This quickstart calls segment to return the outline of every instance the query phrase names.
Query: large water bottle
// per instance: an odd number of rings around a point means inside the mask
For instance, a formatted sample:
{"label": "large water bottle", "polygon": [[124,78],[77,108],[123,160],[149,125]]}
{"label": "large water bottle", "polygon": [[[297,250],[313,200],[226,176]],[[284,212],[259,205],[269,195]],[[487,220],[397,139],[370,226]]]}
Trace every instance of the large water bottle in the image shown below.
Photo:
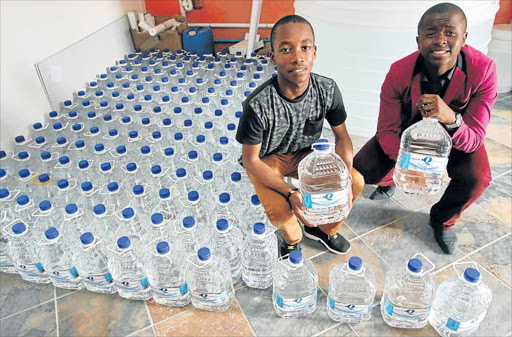
{"label": "large water bottle", "polygon": [[117,241],[117,247],[113,249],[112,259],[110,259],[108,265],[112,275],[119,295],[124,298],[136,300],[146,300],[151,298],[151,294],[148,280],[145,274],[144,266],[140,257],[133,248],[132,242],[128,236],[122,236]]}
{"label": "large water bottle", "polygon": [[351,176],[342,160],[332,149],[331,144],[326,144],[328,139],[320,139],[313,146],[314,151],[303,159],[299,164],[298,171],[300,187],[306,209],[304,213],[307,221],[315,225],[319,225],[338,222],[344,219],[348,216],[348,198],[351,187]]}
{"label": "large water bottle", "polygon": [[69,250],[65,244],[57,228],[51,227],[45,231],[46,240],[43,240],[40,244],[40,253],[41,261],[45,267],[47,273],[55,287],[77,290],[83,288],[82,281],[77,269],[74,264],[73,259],[73,251]]}
{"label": "large water bottle", "polygon": [[425,326],[429,315],[434,298],[435,290],[435,285],[431,277],[428,273],[423,272],[423,261],[413,258],[408,261],[406,268],[392,269],[387,273],[383,295],[381,301],[381,311],[383,319],[389,326],[400,328],[421,328]]}
{"label": "large water bottle", "polygon": [[481,281],[481,274],[476,268],[467,268],[462,276],[454,277],[442,283],[438,288],[429,319],[430,324],[441,336],[446,337],[464,336],[469,335],[476,331],[485,317],[492,300],[492,293],[488,286]]}
{"label": "large water bottle", "polygon": [[233,219],[229,220],[225,218],[219,218],[216,222],[216,230],[212,239],[212,251],[214,255],[223,257],[230,263],[231,277],[234,284],[241,280],[242,268],[243,239],[243,235],[239,228],[232,226]]}
{"label": "large water bottle", "polygon": [[111,274],[108,269],[108,260],[102,240],[97,238],[90,232],[85,232],[80,238],[82,244],[76,255],[76,264],[86,289],[93,292],[111,294],[117,291]]}
{"label": "large water bottle", "polygon": [[176,252],[171,252],[169,242],[165,241],[161,241],[156,244],[152,251],[153,255],[149,261],[146,271],[151,288],[152,296],[156,303],[166,305],[177,307],[182,307],[186,305],[190,302],[190,295],[185,277],[185,272],[188,267],[186,257]]}
{"label": "large water bottle", "polygon": [[186,272],[186,279],[190,290],[192,305],[199,309],[210,311],[226,311],[230,306],[234,296],[234,290],[231,277],[229,264],[227,260],[220,256],[212,255],[210,249],[206,247],[202,247],[197,252],[197,259],[190,258],[191,265]]}
{"label": "large water bottle", "polygon": [[422,194],[434,194],[438,192],[443,185],[443,179],[452,145],[452,140],[447,132],[441,125],[436,118],[423,118],[423,120],[411,126],[404,131],[401,137],[401,143],[393,177],[396,186],[402,189],[407,193]]}
{"label": "large water bottle", "polygon": [[356,256],[352,256],[347,263],[338,265],[330,271],[329,282],[329,289],[327,303],[328,314],[330,318],[336,321],[344,323],[357,323],[370,319],[376,292],[375,281],[375,277],[372,271],[363,265],[362,259]]}
{"label": "large water bottle", "polygon": [[279,261],[276,265],[274,272],[273,289],[273,302],[274,308],[278,316],[283,317],[295,317],[308,315],[314,312],[316,308],[317,293],[318,285],[318,277],[317,272],[312,262],[308,259],[304,258],[300,250],[295,250],[290,253],[288,259]]}
{"label": "large water bottle", "polygon": [[278,258],[278,251],[277,238],[273,232],[267,231],[264,223],[259,222],[254,224],[252,234],[246,238],[246,244],[243,252],[242,261],[242,279],[250,288],[266,289],[272,285],[274,267]]}

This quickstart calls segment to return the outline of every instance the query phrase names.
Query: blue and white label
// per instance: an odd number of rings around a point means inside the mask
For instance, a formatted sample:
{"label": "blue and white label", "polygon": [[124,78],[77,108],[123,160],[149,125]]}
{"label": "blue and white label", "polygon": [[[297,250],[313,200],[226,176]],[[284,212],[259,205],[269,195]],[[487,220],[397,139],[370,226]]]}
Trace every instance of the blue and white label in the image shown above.
{"label": "blue and white label", "polygon": [[111,274],[109,273],[105,273],[107,274],[89,274],[86,276],[82,275],[82,277],[85,282],[93,285],[102,287],[103,286],[109,286],[113,283],[113,279]]}
{"label": "blue and white label", "polygon": [[368,305],[357,305],[348,303],[344,303],[339,301],[334,300],[330,295],[328,298],[328,303],[331,310],[336,313],[340,313],[353,315],[357,316],[366,314],[372,310],[373,306],[373,302]]}
{"label": "blue and white label", "polygon": [[196,291],[191,291],[191,295],[196,298],[201,298],[201,301],[209,303],[209,304],[218,305],[224,304],[229,298],[228,292],[226,291],[219,293],[203,293]]}
{"label": "blue and white label", "polygon": [[172,299],[176,299],[177,300],[187,296],[189,291],[188,290],[188,286],[186,283],[181,286],[177,287],[159,287],[151,286],[151,289],[154,294]]}
{"label": "blue and white label", "polygon": [[346,204],[348,201],[348,190],[344,191],[336,191],[327,193],[311,194],[304,193],[303,195],[305,207],[311,210],[319,210],[326,211],[337,208],[342,205]]}
{"label": "blue and white label", "polygon": [[75,267],[71,267],[73,268],[62,270],[58,270],[48,271],[48,276],[49,276],[54,279],[62,282],[62,281],[66,282],[72,281],[79,277],[79,273]]}
{"label": "blue and white label", "polygon": [[115,281],[116,286],[121,289],[132,292],[137,292],[146,291],[149,287],[149,283],[146,277],[139,281],[133,280],[119,280]]}
{"label": "blue and white label", "polygon": [[447,166],[448,158],[446,157],[428,156],[421,154],[402,152],[401,155],[400,168],[403,169],[426,173],[443,174]]}
{"label": "blue and white label", "polygon": [[16,269],[21,273],[27,274],[30,275],[39,275],[44,274],[45,270],[41,263],[36,263],[38,264],[20,264],[16,265]]}
{"label": "blue and white label", "polygon": [[455,319],[451,317],[448,318],[446,325],[447,328],[453,331],[463,332],[466,331],[472,331],[477,329],[485,317],[486,313],[487,312],[483,312],[483,313],[471,320],[462,322]]}
{"label": "blue and white label", "polygon": [[427,320],[431,309],[431,305],[426,308],[411,308],[398,306],[394,306],[387,298],[385,301],[385,309],[386,313],[390,316],[396,316],[407,319],[420,321]]}
{"label": "blue and white label", "polygon": [[311,305],[316,302],[317,296],[316,290],[315,293],[311,295],[303,297],[291,298],[284,298],[276,294],[276,305],[280,308],[285,311],[293,311],[307,307]]}

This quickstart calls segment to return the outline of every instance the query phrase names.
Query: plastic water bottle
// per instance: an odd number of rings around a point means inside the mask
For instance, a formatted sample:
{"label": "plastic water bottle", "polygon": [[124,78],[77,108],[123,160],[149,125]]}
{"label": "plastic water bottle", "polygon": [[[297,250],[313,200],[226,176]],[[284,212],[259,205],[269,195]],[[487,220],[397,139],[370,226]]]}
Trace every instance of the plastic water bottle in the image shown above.
{"label": "plastic water bottle", "polygon": [[188,269],[186,273],[186,278],[190,291],[192,304],[196,308],[209,311],[226,311],[230,306],[234,296],[234,290],[231,278],[229,262],[221,256],[212,255],[210,249],[206,247],[202,247],[197,252],[197,258],[188,260],[193,264]]}
{"label": "plastic water bottle", "polygon": [[397,187],[403,189],[406,193],[421,194],[434,194],[438,192],[443,185],[443,179],[452,145],[452,140],[448,133],[440,124],[436,118],[423,118],[423,120],[411,126],[402,133],[400,149],[395,168],[393,179]]}
{"label": "plastic water bottle", "polygon": [[237,283],[241,280],[242,268],[243,238],[243,233],[228,220],[229,219],[221,218],[216,221],[216,229],[212,241],[212,251],[214,255],[223,257],[230,263],[231,276],[233,283]]}
{"label": "plastic water bottle", "polygon": [[40,253],[41,261],[45,267],[47,273],[55,287],[77,290],[83,288],[82,281],[77,269],[74,265],[73,260],[73,251],[67,249],[67,247],[57,228],[51,227],[45,231],[45,235],[46,239],[40,243]]}
{"label": "plastic water bottle", "polygon": [[423,273],[423,264],[421,260],[414,258],[408,261],[406,268],[392,269],[387,273],[386,278],[384,292],[381,301],[381,311],[383,319],[389,326],[400,328],[413,328],[417,329],[425,326],[429,315],[434,298],[435,290],[435,286],[433,281],[429,274]]}
{"label": "plastic water bottle", "polygon": [[117,246],[113,252],[112,258],[109,262],[108,265],[112,275],[119,295],[124,298],[135,300],[146,300],[151,298],[151,294],[148,280],[145,274],[144,267],[141,257],[137,254],[133,248],[132,242],[128,236],[122,236],[117,241]]}
{"label": "plastic water bottle", "polygon": [[146,271],[151,288],[152,296],[156,303],[176,307],[182,307],[187,305],[190,301],[190,295],[185,276],[185,272],[188,267],[186,257],[176,252],[172,252],[168,241],[159,241],[152,250],[153,255],[149,261]]}
{"label": "plastic water bottle", "polygon": [[348,216],[348,198],[351,187],[351,177],[346,166],[340,157],[333,151],[331,146],[326,139],[319,139],[313,146],[314,151],[303,159],[299,164],[298,171],[300,187],[306,209],[304,213],[306,220],[315,225],[319,225],[338,222],[344,219]]}
{"label": "plastic water bottle", "polygon": [[76,255],[76,265],[79,271],[84,284],[87,290],[98,293],[112,294],[117,291],[111,274],[108,269],[108,260],[102,240],[97,238],[90,232],[85,232],[80,236],[81,246]]}
{"label": "plastic water bottle", "polygon": [[293,250],[290,254],[288,259],[279,261],[276,265],[274,272],[273,289],[273,302],[274,308],[278,316],[283,317],[295,317],[308,315],[314,312],[316,308],[317,293],[318,285],[318,277],[317,272],[312,262],[308,259],[304,258],[300,250]]}
{"label": "plastic water bottle", "polygon": [[370,319],[376,292],[375,281],[375,277],[372,271],[363,265],[362,259],[356,256],[352,256],[347,263],[338,265],[331,270],[329,278],[329,289],[327,303],[327,309],[329,317],[337,322],[348,323],[357,323]]}
{"label": "plastic water bottle", "polygon": [[429,320],[430,325],[442,336],[447,337],[464,336],[469,335],[478,330],[479,326],[484,319],[492,300],[492,293],[488,286],[482,282],[480,272],[474,268],[467,268],[462,277],[458,276],[450,279],[442,283],[439,287],[437,291]]}
{"label": "plastic water bottle", "polygon": [[274,267],[278,258],[278,249],[277,238],[273,232],[267,231],[264,223],[259,222],[254,224],[252,234],[246,238],[247,242],[244,249],[242,259],[242,279],[250,288],[266,289],[272,285]]}

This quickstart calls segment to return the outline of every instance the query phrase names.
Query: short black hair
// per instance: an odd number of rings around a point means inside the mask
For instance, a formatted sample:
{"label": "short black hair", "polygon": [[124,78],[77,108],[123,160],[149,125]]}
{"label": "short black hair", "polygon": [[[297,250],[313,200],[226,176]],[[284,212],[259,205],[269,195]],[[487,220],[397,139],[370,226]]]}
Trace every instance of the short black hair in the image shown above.
{"label": "short black hair", "polygon": [[447,3],[440,3],[435,5],[427,10],[422,16],[418,24],[418,36],[419,34],[420,28],[422,28],[424,24],[426,17],[432,14],[435,14],[453,12],[459,13],[462,15],[464,26],[464,30],[466,30],[467,26],[467,19],[465,14],[463,10],[458,6],[454,4],[445,2]]}
{"label": "short black hair", "polygon": [[293,14],[295,15],[289,15],[285,16],[280,19],[274,24],[272,29],[271,32],[270,45],[271,43],[271,49],[274,50],[274,44],[276,32],[278,27],[285,24],[292,23],[303,23],[309,25],[313,34],[313,38],[314,40],[315,36],[314,30],[310,22],[301,16],[297,15]]}

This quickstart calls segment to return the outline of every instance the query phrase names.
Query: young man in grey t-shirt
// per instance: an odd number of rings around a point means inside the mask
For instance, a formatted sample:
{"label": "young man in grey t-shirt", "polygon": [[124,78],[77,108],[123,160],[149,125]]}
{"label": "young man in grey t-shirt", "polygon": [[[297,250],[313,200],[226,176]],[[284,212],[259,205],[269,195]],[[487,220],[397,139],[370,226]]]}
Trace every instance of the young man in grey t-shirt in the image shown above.
{"label": "young man in grey t-shirt", "polygon": [[293,189],[283,180],[284,176],[297,177],[297,168],[299,163],[311,150],[311,145],[321,136],[324,119],[328,121],[335,135],[336,143],[335,149],[352,173],[352,189],[349,199],[350,207],[364,187],[364,180],[360,173],[352,168],[353,151],[352,144],[344,123],[346,115],[340,91],[333,79],[311,73],[316,54],[313,29],[308,21],[298,15],[290,15],[282,18],[274,25],[271,35],[271,62],[277,66],[277,75],[260,86],[246,99],[235,139],[243,145],[241,161],[251,180],[271,223],[282,231],[284,241],[279,249],[282,257],[292,250],[300,248],[299,244],[302,239],[302,230],[297,218],[304,224],[304,231],[306,236],[322,243],[333,253],[344,254],[350,250],[350,243],[337,232],[344,221],[315,227],[305,220],[303,212],[305,210],[301,193],[297,189]]}

